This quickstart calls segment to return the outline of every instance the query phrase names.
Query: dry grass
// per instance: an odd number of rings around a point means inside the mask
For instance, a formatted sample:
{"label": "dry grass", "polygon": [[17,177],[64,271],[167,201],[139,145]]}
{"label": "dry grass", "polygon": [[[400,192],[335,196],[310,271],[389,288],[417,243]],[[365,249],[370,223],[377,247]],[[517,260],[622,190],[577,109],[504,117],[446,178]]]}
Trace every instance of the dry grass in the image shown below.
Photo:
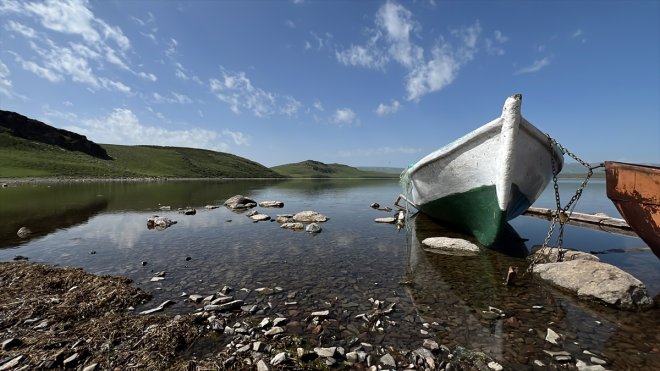
{"label": "dry grass", "polygon": [[54,267],[24,263],[0,263],[0,341],[15,338],[20,340],[20,344],[0,352],[0,360],[20,355],[24,356],[17,368],[33,369],[39,367],[63,367],[63,361],[73,355],[78,353],[78,359],[74,364],[83,365],[98,364],[98,369],[136,369],[159,370],[171,368],[183,363],[176,358],[178,353],[193,343],[200,331],[190,316],[134,315],[128,308],[148,300],[149,295],[130,285],[130,280],[120,277],[98,276],[87,273],[79,269]]}

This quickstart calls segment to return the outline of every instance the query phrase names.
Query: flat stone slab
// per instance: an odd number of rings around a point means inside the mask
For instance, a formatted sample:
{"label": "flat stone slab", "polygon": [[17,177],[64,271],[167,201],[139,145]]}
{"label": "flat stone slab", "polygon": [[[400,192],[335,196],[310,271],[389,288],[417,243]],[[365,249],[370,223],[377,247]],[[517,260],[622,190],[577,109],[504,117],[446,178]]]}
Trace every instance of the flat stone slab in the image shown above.
{"label": "flat stone slab", "polygon": [[268,208],[281,208],[284,206],[284,202],[280,201],[263,201],[259,203],[260,208],[261,207]]}
{"label": "flat stone slab", "polygon": [[542,279],[555,286],[576,294],[580,298],[596,300],[605,304],[626,310],[638,310],[653,306],[653,299],[649,297],[645,285],[640,281],[628,273],[612,265],[598,261],[586,260],[572,260],[556,263],[536,264],[533,268],[533,273]]}
{"label": "flat stone slab", "polygon": [[[557,262],[559,252],[559,248],[551,248],[547,247],[545,248],[540,248],[531,254],[528,259],[534,261],[538,263],[552,263]],[[601,261],[597,256],[585,252],[563,249],[563,261],[582,260]]]}
{"label": "flat stone slab", "polygon": [[475,244],[469,241],[460,238],[440,237],[431,237],[423,240],[422,243],[426,249],[424,250],[431,252],[448,255],[465,256],[474,256],[479,254],[479,247]]}
{"label": "flat stone slab", "polygon": [[396,218],[392,217],[382,217],[380,218],[376,218],[373,220],[377,223],[384,223],[393,224],[396,222]]}

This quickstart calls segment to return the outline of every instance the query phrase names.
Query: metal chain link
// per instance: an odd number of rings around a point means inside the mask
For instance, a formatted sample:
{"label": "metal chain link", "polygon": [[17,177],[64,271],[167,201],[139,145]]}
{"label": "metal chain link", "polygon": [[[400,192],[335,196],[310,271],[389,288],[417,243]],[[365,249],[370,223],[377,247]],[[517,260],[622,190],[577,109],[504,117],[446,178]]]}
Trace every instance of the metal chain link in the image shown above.
{"label": "metal chain link", "polygon": [[557,262],[563,261],[564,252],[563,245],[564,227],[570,218],[575,207],[595,169],[605,166],[601,163],[593,166],[584,161],[563,146],[546,133],[550,151],[554,152],[555,145],[561,151],[562,155],[567,155],[569,156],[588,169],[587,175],[578,188],[568,203],[562,208],[557,177],[559,172],[557,166],[554,156],[551,156],[551,160],[553,177],[553,185],[555,196],[556,208],[552,216],[552,222],[545,238],[540,253],[534,258],[527,271],[531,271],[540,258],[547,252],[543,250],[548,250],[550,241],[555,231],[557,223],[559,223],[559,232],[557,238],[557,245],[558,251]]}

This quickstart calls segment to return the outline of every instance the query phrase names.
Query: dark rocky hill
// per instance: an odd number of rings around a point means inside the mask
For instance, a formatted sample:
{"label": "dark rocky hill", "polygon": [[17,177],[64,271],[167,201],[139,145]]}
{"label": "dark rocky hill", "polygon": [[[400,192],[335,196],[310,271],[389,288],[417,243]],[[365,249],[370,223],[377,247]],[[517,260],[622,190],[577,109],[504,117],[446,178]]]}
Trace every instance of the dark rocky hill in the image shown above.
{"label": "dark rocky hill", "polygon": [[31,119],[14,112],[0,110],[0,131],[5,131],[14,136],[33,141],[35,141],[57,146],[70,151],[79,151],[100,159],[111,159],[106,150],[96,143],[89,140],[84,136],[73,132],[53,127],[37,120]]}

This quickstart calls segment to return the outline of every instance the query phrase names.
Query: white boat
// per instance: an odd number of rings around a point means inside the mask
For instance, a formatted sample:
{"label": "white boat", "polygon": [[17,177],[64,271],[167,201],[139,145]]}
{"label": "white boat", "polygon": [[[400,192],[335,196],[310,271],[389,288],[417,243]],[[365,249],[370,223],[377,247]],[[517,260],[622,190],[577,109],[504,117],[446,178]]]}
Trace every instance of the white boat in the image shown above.
{"label": "white boat", "polygon": [[563,165],[563,153],[549,138],[521,115],[522,95],[516,94],[506,99],[501,116],[451,143],[427,155],[402,173],[401,180],[404,190],[411,198],[411,202],[421,211],[433,218],[453,225],[473,235],[482,245],[491,246],[498,238],[506,222],[518,216],[534,203],[553,177],[553,162],[555,175],[559,173]]}

